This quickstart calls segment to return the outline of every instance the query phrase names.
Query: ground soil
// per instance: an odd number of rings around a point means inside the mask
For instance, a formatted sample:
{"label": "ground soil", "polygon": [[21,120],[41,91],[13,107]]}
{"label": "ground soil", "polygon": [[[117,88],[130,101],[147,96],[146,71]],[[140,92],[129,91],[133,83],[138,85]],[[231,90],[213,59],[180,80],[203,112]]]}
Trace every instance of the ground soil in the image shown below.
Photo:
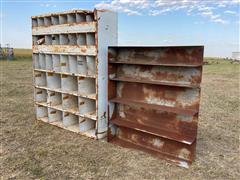
{"label": "ground soil", "polygon": [[1,146],[0,150],[1,158],[1,167],[0,172],[2,179],[132,179],[225,179],[238,179],[240,177],[239,166],[240,161],[239,156],[239,70],[239,64],[233,64],[222,61],[204,66],[201,103],[197,144],[197,157],[192,166],[188,169],[181,168],[138,151],[122,148],[105,142],[95,141],[79,135],[35,120],[35,115],[33,99],[32,72],[31,60],[16,60],[11,62],[0,62],[1,82],[1,102],[0,106],[1,114]]}

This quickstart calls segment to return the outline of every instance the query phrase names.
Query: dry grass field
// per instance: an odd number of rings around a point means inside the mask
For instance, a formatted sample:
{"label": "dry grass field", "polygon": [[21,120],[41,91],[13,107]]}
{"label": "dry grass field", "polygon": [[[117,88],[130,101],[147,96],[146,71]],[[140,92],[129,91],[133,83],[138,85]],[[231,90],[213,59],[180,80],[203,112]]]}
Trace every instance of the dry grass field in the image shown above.
{"label": "dry grass field", "polygon": [[210,64],[204,66],[201,103],[199,125],[197,151],[197,159],[189,169],[184,169],[167,163],[142,152],[121,148],[105,142],[94,141],[85,137],[46,124],[35,120],[35,115],[33,101],[32,70],[31,60],[21,58],[14,61],[0,61],[1,83],[1,102],[0,106],[1,112],[1,164],[0,173],[3,179],[115,179],[214,179],[239,179],[240,175],[239,140],[239,75],[240,65],[231,63],[221,60],[209,60]]}

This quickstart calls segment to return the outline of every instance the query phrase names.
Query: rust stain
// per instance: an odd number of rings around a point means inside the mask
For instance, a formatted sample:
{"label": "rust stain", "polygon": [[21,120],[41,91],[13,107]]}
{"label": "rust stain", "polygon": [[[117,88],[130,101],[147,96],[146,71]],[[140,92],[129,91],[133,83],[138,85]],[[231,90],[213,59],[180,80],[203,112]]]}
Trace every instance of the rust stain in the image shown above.
{"label": "rust stain", "polygon": [[35,94],[42,94],[44,92],[41,91],[39,91]]}

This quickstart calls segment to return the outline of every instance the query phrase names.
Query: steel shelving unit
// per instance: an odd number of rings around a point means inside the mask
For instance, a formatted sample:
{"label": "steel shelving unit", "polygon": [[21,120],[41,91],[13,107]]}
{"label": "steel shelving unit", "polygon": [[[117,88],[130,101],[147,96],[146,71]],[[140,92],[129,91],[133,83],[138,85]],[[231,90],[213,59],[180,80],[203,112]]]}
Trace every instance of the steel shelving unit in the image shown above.
{"label": "steel shelving unit", "polygon": [[34,86],[35,90],[34,94],[37,119],[62,128],[88,136],[95,139],[100,139],[106,137],[107,131],[107,62],[107,46],[117,44],[117,14],[113,12],[104,10],[84,11],[86,10],[75,10],[66,12],[41,15],[32,17],[32,28],[33,50]]}
{"label": "steel shelving unit", "polygon": [[192,162],[195,156],[196,141],[200,98],[200,85],[202,76],[203,46],[181,46],[179,47],[109,47],[108,52],[108,81],[109,123],[108,141],[121,146],[130,148],[139,149],[176,163],[181,166],[188,167]]}

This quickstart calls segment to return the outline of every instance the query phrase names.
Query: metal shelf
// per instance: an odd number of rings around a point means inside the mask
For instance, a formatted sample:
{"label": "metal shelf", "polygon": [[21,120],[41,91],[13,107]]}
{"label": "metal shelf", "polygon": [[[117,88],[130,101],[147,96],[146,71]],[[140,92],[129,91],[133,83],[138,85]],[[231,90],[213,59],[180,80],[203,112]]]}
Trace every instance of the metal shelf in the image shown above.
{"label": "metal shelf", "polygon": [[200,67],[204,64],[168,64],[158,63],[150,62],[142,61],[144,62],[138,61],[138,62],[122,61],[109,61],[110,64],[123,64],[136,65],[140,65],[155,66],[163,66],[178,67]]}
{"label": "metal shelf", "polygon": [[134,101],[121,98],[112,98],[114,99],[109,99],[109,102],[117,103],[121,104],[132,105],[140,106],[140,107],[148,109],[152,109],[162,111],[164,111],[177,114],[193,116],[197,114],[198,112],[197,110],[187,109],[180,108],[174,107],[165,106],[152,104],[142,102],[138,101]]}
{"label": "metal shelf", "polygon": [[[187,136],[183,134],[185,133],[180,134],[170,131],[167,129],[163,129],[160,127],[156,127],[144,125],[137,123],[135,123],[129,120],[122,118],[113,118],[115,119],[111,119],[110,122],[116,125],[125,127],[133,129],[137,131],[141,131],[145,133],[154,134],[152,135],[158,136],[169,139],[173,140],[187,144],[191,145],[196,139],[196,136]],[[187,127],[186,130],[187,132]]]}
{"label": "metal shelf", "polygon": [[153,84],[160,85],[172,86],[181,87],[195,88],[199,88],[200,86],[198,84],[194,85],[190,84],[179,83],[158,81],[152,81],[141,79],[127,78],[119,77],[117,78],[109,78],[109,80],[114,81],[130,82],[135,83]]}

